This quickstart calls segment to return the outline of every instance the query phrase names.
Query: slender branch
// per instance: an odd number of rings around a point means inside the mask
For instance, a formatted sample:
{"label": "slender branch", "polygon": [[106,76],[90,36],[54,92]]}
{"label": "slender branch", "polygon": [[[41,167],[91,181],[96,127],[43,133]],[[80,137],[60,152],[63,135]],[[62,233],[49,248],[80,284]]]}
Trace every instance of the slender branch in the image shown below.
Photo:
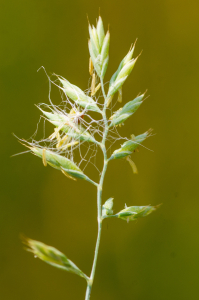
{"label": "slender branch", "polygon": [[104,129],[102,141],[100,145],[101,148],[104,156],[104,163],[103,168],[98,186],[97,187],[97,211],[98,219],[97,217],[98,223],[98,231],[96,244],[94,257],[93,264],[89,281],[87,282],[87,286],[85,300],[89,300],[94,279],[97,262],[99,248],[101,235],[102,225],[102,191],[104,179],[107,168],[108,161],[107,156],[106,147],[105,145],[106,139],[108,132],[108,127],[106,115],[106,95],[104,89],[103,79],[101,78],[100,77],[102,91],[104,98],[103,118],[104,122]]}

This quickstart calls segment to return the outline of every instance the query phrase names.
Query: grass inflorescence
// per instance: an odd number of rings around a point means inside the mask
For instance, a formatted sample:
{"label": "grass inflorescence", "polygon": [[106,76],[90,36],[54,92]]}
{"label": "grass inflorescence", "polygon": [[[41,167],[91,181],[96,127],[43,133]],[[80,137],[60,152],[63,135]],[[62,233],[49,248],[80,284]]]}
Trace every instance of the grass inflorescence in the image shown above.
{"label": "grass inflorescence", "polygon": [[[97,211],[98,233],[93,263],[90,276],[88,276],[82,271],[60,251],[55,248],[34,240],[27,238],[24,241],[28,250],[41,260],[53,266],[76,274],[84,278],[87,282],[87,286],[85,300],[89,300],[94,279],[96,268],[102,228],[102,223],[105,218],[117,218],[129,222],[148,215],[156,210],[157,206],[145,205],[147,206],[127,206],[116,214],[113,213],[114,198],[110,198],[102,204],[102,195],[104,178],[109,162],[118,159],[123,159],[127,160],[134,173],[138,173],[136,163],[131,159],[134,152],[151,134],[151,130],[146,131],[136,136],[132,133],[131,137],[122,137],[119,132],[121,127],[138,109],[142,104],[145,97],[145,93],[140,94],[134,99],[122,105],[122,92],[123,86],[133,69],[138,59],[138,56],[134,58],[135,42],[119,65],[118,68],[112,76],[105,89],[104,79],[109,61],[110,31],[105,32],[102,19],[99,15],[96,27],[89,24],[89,38],[88,45],[90,57],[89,60],[90,88],[85,91],[61,76],[54,74],[51,78],[47,75],[49,80],[50,90],[52,84],[58,88],[62,97],[62,101],[60,105],[54,105],[49,95],[49,104],[42,104],[36,105],[42,114],[41,118],[46,122],[50,123],[52,129],[50,135],[39,140],[35,140],[35,135],[29,140],[20,139],[20,142],[27,147],[31,153],[40,158],[44,166],[49,166],[61,172],[66,176],[68,180],[75,180],[80,179],[85,180],[96,186],[97,190]],[[98,150],[101,150],[104,158],[104,162],[102,170],[95,169],[99,172],[99,181],[97,182],[84,173],[86,166],[91,162],[95,167],[95,158]],[[113,150],[114,143],[119,140],[121,141],[120,147]],[[116,109],[117,104],[121,105]]]}

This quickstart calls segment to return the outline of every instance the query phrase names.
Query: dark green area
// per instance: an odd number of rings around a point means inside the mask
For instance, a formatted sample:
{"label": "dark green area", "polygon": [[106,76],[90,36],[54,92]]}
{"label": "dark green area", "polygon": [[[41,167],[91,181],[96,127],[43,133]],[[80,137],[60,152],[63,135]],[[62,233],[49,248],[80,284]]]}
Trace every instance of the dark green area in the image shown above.
{"label": "dark green area", "polygon": [[[126,160],[111,160],[105,179],[103,198],[104,202],[110,197],[114,197],[114,214],[123,209],[126,202],[127,206],[163,204],[159,209],[148,217],[127,223],[118,219],[110,219],[104,220],[101,243],[95,281],[90,300],[112,299],[153,300],[198,300],[199,287],[198,282],[199,258],[199,201],[198,182],[199,168],[198,160],[199,144],[198,139],[199,83],[199,2],[195,0],[185,1],[174,0],[160,1],[112,1],[12,0],[1,2],[0,19],[1,44],[0,51],[1,146],[0,249],[0,294],[2,300],[50,300],[57,299],[84,300],[86,286],[85,280],[47,265],[25,252],[18,236],[22,233],[31,238],[53,246],[63,252],[82,270],[89,276],[91,268],[97,232],[96,188],[88,182],[79,180],[77,182],[67,179],[61,172],[49,167],[45,168],[40,159],[30,154],[26,154],[10,158],[11,155],[27,150],[12,136],[12,131],[21,138],[28,138],[35,132],[40,113],[34,104],[44,102],[48,103],[48,79],[43,71],[36,72],[43,65],[50,76],[55,72],[83,90],[87,89],[89,77],[88,66],[88,31],[86,13],[94,24],[100,8],[106,31],[109,23],[111,36],[110,41],[110,58],[105,81],[109,81],[122,59],[128,52],[131,44],[138,38],[134,57],[144,50],[123,87],[123,105],[147,89],[149,97],[119,131],[129,138],[131,134],[138,135],[153,127],[155,136],[149,138],[143,144],[147,149],[141,147],[132,157],[138,168],[139,174],[135,176]],[[98,180],[98,175],[90,165],[85,172],[91,179]],[[51,97],[55,105],[61,101],[59,93],[54,87]],[[115,144],[112,150],[118,149],[119,144]],[[101,169],[101,155],[99,155],[99,165]],[[41,126],[39,136],[43,134]]]}

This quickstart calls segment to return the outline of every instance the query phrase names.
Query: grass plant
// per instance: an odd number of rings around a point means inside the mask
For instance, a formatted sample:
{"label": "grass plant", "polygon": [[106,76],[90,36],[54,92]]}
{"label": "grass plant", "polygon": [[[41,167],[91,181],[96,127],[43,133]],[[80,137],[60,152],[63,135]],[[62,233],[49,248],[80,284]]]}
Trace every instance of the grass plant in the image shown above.
{"label": "grass plant", "polygon": [[[42,160],[44,166],[48,165],[62,172],[68,179],[73,180],[81,179],[87,181],[95,186],[97,190],[97,214],[98,230],[97,239],[90,276],[87,275],[62,253],[58,250],[41,242],[27,238],[24,239],[27,249],[33,253],[36,257],[53,266],[69,272],[75,273],[85,279],[87,284],[85,300],[89,300],[95,276],[103,220],[109,218],[117,218],[129,222],[148,215],[158,207],[149,205],[145,206],[134,206],[126,207],[115,214],[113,212],[113,198],[108,199],[102,205],[102,195],[104,180],[108,165],[110,161],[120,159],[126,159],[129,163],[134,173],[137,173],[137,168],[131,157],[136,148],[142,144],[151,134],[151,129],[137,136],[132,134],[130,138],[120,136],[120,127],[134,114],[144,101],[145,93],[138,95],[135,99],[128,102],[122,106],[122,91],[123,85],[132,71],[139,57],[133,58],[135,44],[131,46],[129,51],[120,63],[118,68],[111,78],[108,84],[104,84],[104,80],[109,60],[109,56],[110,34],[109,29],[105,34],[102,18],[99,16],[96,27],[89,24],[89,40],[88,44],[90,57],[89,62],[90,84],[90,88],[84,92],[84,91],[61,76],[54,75],[55,79],[48,77],[50,86],[53,84],[59,89],[62,96],[62,101],[60,105],[54,105],[49,96],[50,104],[39,104],[38,107],[42,114],[44,121],[49,121],[53,127],[52,133],[49,137],[36,141],[33,136],[30,141],[20,140],[31,152]],[[98,150],[102,151],[104,160],[102,169],[99,173],[99,181],[95,182],[92,178],[85,174],[85,169],[88,163],[96,164],[91,160],[95,157]],[[112,151],[114,144],[118,140],[122,141],[120,147]],[[120,103],[120,108],[114,108]],[[76,161],[78,156],[79,161]]]}

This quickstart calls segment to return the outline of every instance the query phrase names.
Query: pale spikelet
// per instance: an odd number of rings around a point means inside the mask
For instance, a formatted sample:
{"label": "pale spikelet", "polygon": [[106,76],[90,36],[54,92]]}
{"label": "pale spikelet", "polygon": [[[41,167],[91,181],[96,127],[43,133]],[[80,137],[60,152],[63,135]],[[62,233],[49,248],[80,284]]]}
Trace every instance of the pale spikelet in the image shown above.
{"label": "pale spikelet", "polygon": [[32,252],[35,258],[38,258],[47,263],[57,268],[70,272],[74,273],[87,280],[88,280],[88,277],[70,260],[61,252],[55,248],[51,246],[49,246],[41,242],[27,238],[28,237],[21,236],[23,242],[26,246],[27,247],[26,251]]}
{"label": "pale spikelet", "polygon": [[[105,36],[103,24],[101,17],[100,16],[97,22],[97,28],[94,27],[89,24],[89,31],[90,39],[88,43],[90,55],[94,68],[98,76],[104,78],[108,64],[109,58],[109,51],[110,37],[110,33],[108,30]],[[89,70],[90,74],[92,73]]]}
{"label": "pale spikelet", "polygon": [[58,78],[61,83],[63,87],[62,88],[60,87],[66,95],[76,103],[76,105],[78,105],[88,110],[95,111],[99,113],[101,113],[101,111],[94,100],[90,97],[85,94],[80,88],[72,84],[67,80],[63,78],[58,77]]}
{"label": "pale spikelet", "polygon": [[100,15],[97,23],[97,33],[99,41],[100,47],[102,47],[105,35],[103,24],[101,16]]}
{"label": "pale spikelet", "polygon": [[140,135],[133,137],[133,141],[132,139],[127,141],[122,144],[120,148],[114,151],[110,158],[110,160],[115,159],[117,159],[125,157],[132,154],[135,149],[148,137],[151,131],[152,130],[148,130],[148,131]]}
{"label": "pale spikelet", "polygon": [[153,206],[150,205],[146,206],[131,206],[129,207],[125,206],[125,209],[122,210],[115,215],[116,216],[119,218],[128,222],[128,221],[132,221],[137,219],[143,217],[147,216],[157,209],[160,206]]}
{"label": "pale spikelet", "polygon": [[143,101],[144,94],[141,95],[137,97],[133,100],[128,102],[121,108],[117,111],[115,113],[113,117],[112,116],[112,121],[110,125],[111,126],[115,126],[119,124],[123,123],[136,112],[138,108],[139,108]]}
{"label": "pale spikelet", "polygon": [[75,107],[71,109],[69,114],[64,113],[58,113],[57,111],[53,111],[53,113],[50,113],[43,110],[41,110],[45,117],[47,117],[48,121],[55,126],[56,126],[56,129],[54,129],[54,133],[48,138],[52,141],[55,137],[56,138],[59,131],[63,132],[72,139],[83,141],[87,141],[93,143],[97,143],[89,129],[89,125],[85,128],[81,123],[83,119],[83,116],[85,112],[80,112],[79,109]]}
{"label": "pale spikelet", "polygon": [[113,202],[114,198],[110,198],[103,204],[102,209],[102,217],[107,217],[105,216],[112,215],[113,213],[113,209],[112,211],[113,206]]}
{"label": "pale spikelet", "polygon": [[108,93],[107,97],[109,97],[114,94],[121,88],[125,81],[128,77],[133,69],[136,62],[139,56],[134,59],[132,59],[133,54],[135,46],[135,43],[134,46],[130,48],[129,52],[127,54],[123,59],[120,64],[117,70],[113,75],[110,81]]}

